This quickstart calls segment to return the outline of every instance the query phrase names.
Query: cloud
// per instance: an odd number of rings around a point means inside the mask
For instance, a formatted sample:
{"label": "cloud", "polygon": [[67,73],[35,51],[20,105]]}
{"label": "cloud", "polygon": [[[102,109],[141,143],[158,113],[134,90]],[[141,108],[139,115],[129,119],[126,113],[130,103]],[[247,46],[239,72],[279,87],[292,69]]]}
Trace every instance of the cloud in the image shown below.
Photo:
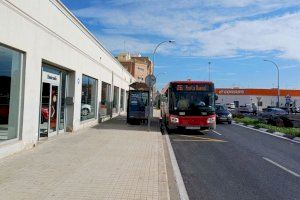
{"label": "cloud", "polygon": [[162,69],[169,68],[171,66],[163,65],[155,65],[155,68],[158,69]]}
{"label": "cloud", "polygon": [[224,74],[227,76],[234,76],[238,74],[236,73],[229,72]]}
{"label": "cloud", "polygon": [[96,37],[100,39],[108,49],[110,49],[114,52],[112,53],[127,52],[135,53],[137,54],[143,52],[150,52],[154,49],[155,45],[155,44],[148,41],[143,40],[125,36],[120,35],[114,35],[114,37],[111,37],[111,35],[102,35],[96,34]]}
{"label": "cloud", "polygon": [[265,52],[278,51],[280,57],[284,58],[300,60],[300,54],[298,53],[300,50],[300,43],[298,34],[300,30],[300,13],[295,13],[269,19],[250,21],[239,21],[232,24],[226,24],[219,28],[214,30],[199,33],[199,41],[202,42],[203,46],[202,50],[200,50],[199,54],[209,56],[221,56],[238,55],[240,50],[251,52]]}
{"label": "cloud", "polygon": [[[96,34],[106,45],[111,50],[115,52],[124,50],[124,41],[126,41],[126,50],[131,51],[145,53],[151,53],[156,44],[163,40],[176,39],[176,46],[171,48],[165,45],[160,48],[160,52],[166,54],[174,54],[179,56],[214,57],[254,57],[260,54],[272,54],[284,59],[289,59],[300,60],[300,45],[298,33],[300,32],[300,11],[296,9],[299,3],[298,0],[194,0],[173,0],[172,2],[165,0],[147,0],[143,1],[133,0],[110,0],[103,2],[95,1],[88,7],[73,11],[76,15],[89,21],[91,25],[99,25],[102,29]],[[293,8],[293,12],[289,11]]]}
{"label": "cloud", "polygon": [[282,66],[278,67],[281,69],[279,70],[285,70],[289,69],[300,68],[300,65],[287,65],[286,66]]}

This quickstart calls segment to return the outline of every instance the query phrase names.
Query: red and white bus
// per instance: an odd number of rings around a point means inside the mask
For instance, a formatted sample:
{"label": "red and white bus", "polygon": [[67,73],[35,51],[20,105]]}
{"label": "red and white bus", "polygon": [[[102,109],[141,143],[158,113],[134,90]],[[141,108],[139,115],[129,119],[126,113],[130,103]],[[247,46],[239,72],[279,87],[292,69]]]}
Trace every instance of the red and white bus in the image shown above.
{"label": "red and white bus", "polygon": [[206,81],[175,81],[170,83],[162,90],[161,99],[161,112],[162,122],[166,127],[168,129],[174,129],[181,128],[198,130],[203,129],[216,129],[215,101],[217,97],[214,90],[214,83]]}

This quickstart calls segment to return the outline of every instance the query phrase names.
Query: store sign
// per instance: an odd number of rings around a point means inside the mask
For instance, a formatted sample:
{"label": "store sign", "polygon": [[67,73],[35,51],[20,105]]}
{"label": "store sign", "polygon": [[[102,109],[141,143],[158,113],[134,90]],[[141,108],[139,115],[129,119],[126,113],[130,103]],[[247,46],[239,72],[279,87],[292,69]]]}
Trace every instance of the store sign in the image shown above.
{"label": "store sign", "polygon": [[55,74],[43,71],[42,74],[43,82],[45,82],[54,84],[59,85],[60,81],[60,75]]}
{"label": "store sign", "polygon": [[239,89],[229,89],[231,90],[227,89],[223,89],[225,90],[219,90],[219,93],[217,94],[222,95],[243,95],[245,94],[245,90]]}

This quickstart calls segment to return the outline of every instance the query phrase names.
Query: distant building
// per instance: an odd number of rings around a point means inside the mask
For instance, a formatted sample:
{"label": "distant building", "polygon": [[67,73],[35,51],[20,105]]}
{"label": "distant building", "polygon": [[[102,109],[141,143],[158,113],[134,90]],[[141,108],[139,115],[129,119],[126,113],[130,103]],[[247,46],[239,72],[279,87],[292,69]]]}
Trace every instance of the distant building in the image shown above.
{"label": "distant building", "polygon": [[[261,102],[261,108],[264,108],[268,106],[276,106],[277,102],[277,90],[276,88],[268,89],[260,89],[238,88],[216,88],[216,93],[218,97],[217,103],[224,104],[230,103],[234,103],[237,105],[254,104],[258,105],[258,101]],[[287,103],[297,106],[300,106],[300,90],[295,90],[281,89],[280,92],[280,107],[284,107]]]}
{"label": "distant building", "polygon": [[116,57],[118,60],[138,82],[145,82],[145,79],[147,75],[152,74],[153,68],[153,64],[149,57],[144,57],[140,55],[135,55],[128,53],[121,53]]}

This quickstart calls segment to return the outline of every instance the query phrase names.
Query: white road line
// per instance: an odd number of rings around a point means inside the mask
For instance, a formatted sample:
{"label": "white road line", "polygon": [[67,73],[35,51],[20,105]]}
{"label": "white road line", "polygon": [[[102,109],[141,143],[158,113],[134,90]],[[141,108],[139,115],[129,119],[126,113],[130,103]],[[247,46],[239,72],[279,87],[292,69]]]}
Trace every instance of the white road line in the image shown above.
{"label": "white road line", "polygon": [[279,164],[265,157],[262,157],[263,159],[280,168],[293,175],[297,177],[300,177],[300,175],[295,172],[294,172]]}
{"label": "white road line", "polygon": [[179,192],[180,198],[182,200],[189,200],[189,199],[185,185],[179,168],[174,151],[173,150],[168,134],[166,134],[166,139],[169,152],[172,165],[176,181]]}
{"label": "white road line", "polygon": [[213,132],[221,136],[222,134],[214,130],[213,131]]}
{"label": "white road line", "polygon": [[232,124],[238,126],[248,129],[253,130],[259,132],[275,137],[290,141],[291,142],[300,144],[300,142],[293,140],[290,139],[282,136],[275,135],[271,133],[268,133],[268,132],[253,128],[242,125],[236,123]]}

